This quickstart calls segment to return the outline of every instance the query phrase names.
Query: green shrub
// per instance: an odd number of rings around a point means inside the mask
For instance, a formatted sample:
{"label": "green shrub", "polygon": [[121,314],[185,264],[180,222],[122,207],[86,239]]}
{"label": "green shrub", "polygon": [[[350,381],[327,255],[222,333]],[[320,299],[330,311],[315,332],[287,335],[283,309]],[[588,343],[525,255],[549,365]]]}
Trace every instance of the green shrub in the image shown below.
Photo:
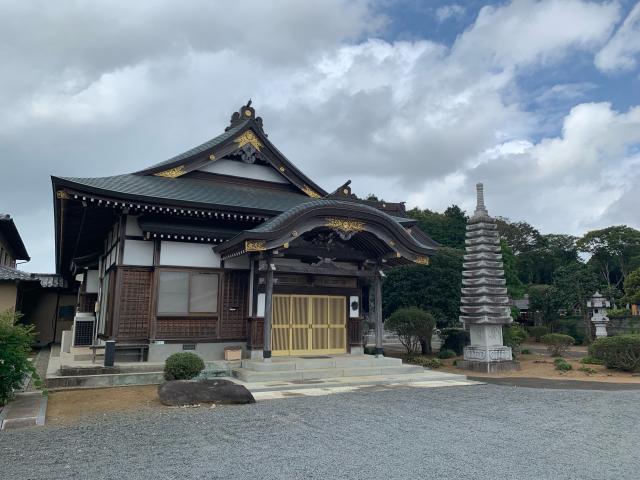
{"label": "green shrub", "polygon": [[441,359],[447,359],[452,358],[457,356],[456,352],[452,350],[448,349],[441,349],[439,353],[438,354],[438,358]]}
{"label": "green shrub", "polygon": [[561,371],[568,371],[572,370],[572,366],[564,359],[562,358],[556,358],[554,361],[555,369]]}
{"label": "green shrub", "polygon": [[441,350],[453,350],[458,355],[463,355],[464,347],[470,343],[470,336],[469,332],[463,329],[453,328],[449,328],[441,330],[441,336],[445,338],[443,345],[441,346]]}
{"label": "green shrub", "polygon": [[33,375],[37,386],[39,378],[29,358],[35,333],[33,326],[25,326],[16,324],[21,315],[12,310],[8,310],[0,313],[0,406],[6,403],[14,396],[14,391],[20,388],[29,374]]}
{"label": "green shrub", "polygon": [[409,307],[396,310],[385,322],[385,328],[390,331],[396,334],[409,355],[416,353],[422,340],[428,346],[426,350],[429,350],[434,327],[437,321],[433,315],[417,307]]}
{"label": "green shrub", "polygon": [[581,318],[570,317],[558,320],[559,333],[573,337],[574,340],[574,344],[581,345],[588,343],[588,335],[585,326],[585,321]]}
{"label": "green shrub", "polygon": [[376,351],[375,348],[375,347],[368,346],[364,348],[364,354],[369,355],[374,355]]}
{"label": "green shrub", "polygon": [[632,313],[630,309],[622,308],[618,309],[611,309],[607,311],[607,316],[610,318],[622,318],[631,317]]}
{"label": "green shrub", "polygon": [[640,335],[620,335],[618,336],[600,338],[594,341],[589,348],[589,355],[594,358],[602,361],[607,368],[618,369],[626,371],[636,371],[640,370]]}
{"label": "green shrub", "polygon": [[421,355],[409,356],[407,360],[410,363],[432,369],[436,369],[442,367],[443,363],[437,358],[432,358],[425,356]]}
{"label": "green shrub", "polygon": [[528,328],[528,330],[529,336],[534,339],[534,341],[538,343],[541,341],[541,337],[550,332],[546,326],[532,326]]}
{"label": "green shrub", "polygon": [[553,333],[551,334],[547,334],[541,337],[541,342],[546,345],[548,350],[552,356],[560,356],[565,353],[569,346],[574,345],[574,338],[568,335]]}
{"label": "green shrub", "polygon": [[580,363],[590,365],[603,365],[603,361],[594,357],[590,355],[587,355],[580,360]]}
{"label": "green shrub", "polygon": [[179,352],[169,356],[166,361],[164,371],[165,380],[187,380],[196,377],[205,367],[204,361],[197,355],[191,352]]}
{"label": "green shrub", "polygon": [[598,373],[597,370],[594,369],[590,367],[582,366],[583,367],[579,367],[578,370],[587,374],[590,375]]}
{"label": "green shrub", "polygon": [[513,349],[518,349],[521,343],[527,339],[528,335],[526,331],[522,327],[518,325],[512,325],[503,327],[503,341],[504,345],[512,348]]}
{"label": "green shrub", "polygon": [[531,353],[530,349],[526,349],[526,348],[521,350],[521,354],[531,354]]}

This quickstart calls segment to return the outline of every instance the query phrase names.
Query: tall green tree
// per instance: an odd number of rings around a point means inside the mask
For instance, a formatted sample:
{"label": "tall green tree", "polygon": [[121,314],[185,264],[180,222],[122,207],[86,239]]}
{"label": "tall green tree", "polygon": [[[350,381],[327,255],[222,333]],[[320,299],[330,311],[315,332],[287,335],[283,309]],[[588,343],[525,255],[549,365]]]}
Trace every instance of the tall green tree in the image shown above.
{"label": "tall green tree", "polygon": [[560,307],[568,311],[579,310],[582,315],[586,315],[586,302],[597,290],[601,290],[603,285],[594,271],[586,265],[582,263],[577,263],[561,267],[554,272],[554,286],[557,290],[558,299]]}
{"label": "tall green tree", "polygon": [[437,321],[439,327],[457,326],[459,313],[463,252],[459,250],[443,247],[431,259],[430,265],[414,265],[395,268],[388,272],[383,284],[382,292],[383,296],[383,314],[385,318],[398,309],[408,307],[417,307],[433,314]]}
{"label": "tall green tree", "polygon": [[624,284],[624,291],[625,295],[623,299],[626,302],[633,304],[640,304],[640,268],[639,268],[629,273],[625,279]]}
{"label": "tall green tree", "polygon": [[622,225],[591,231],[578,240],[577,247],[579,251],[591,255],[589,262],[599,273],[601,277],[608,285],[617,287],[622,284],[635,258],[640,255],[640,231],[630,227]]}
{"label": "tall green tree", "polygon": [[519,221],[513,222],[506,218],[497,216],[496,221],[500,237],[504,239],[516,256],[522,253],[530,251],[536,248],[542,240],[542,236],[538,230],[527,222]]}
{"label": "tall green tree", "polygon": [[464,249],[467,218],[466,214],[457,205],[452,205],[446,209],[444,213],[433,212],[427,209],[423,210],[416,208],[409,210],[406,214],[411,218],[417,220],[417,225],[432,238],[436,241],[445,246],[453,248]]}
{"label": "tall green tree", "polygon": [[570,235],[548,234],[541,237],[539,242],[531,250],[521,253],[517,258],[518,273],[521,281],[527,284],[551,284],[553,281],[553,272],[559,268],[579,261],[576,244],[577,238]]}
{"label": "tall green tree", "polygon": [[501,239],[501,250],[506,283],[508,294],[513,298],[519,298],[523,296],[526,290],[524,285],[518,276],[517,259],[504,239]]}

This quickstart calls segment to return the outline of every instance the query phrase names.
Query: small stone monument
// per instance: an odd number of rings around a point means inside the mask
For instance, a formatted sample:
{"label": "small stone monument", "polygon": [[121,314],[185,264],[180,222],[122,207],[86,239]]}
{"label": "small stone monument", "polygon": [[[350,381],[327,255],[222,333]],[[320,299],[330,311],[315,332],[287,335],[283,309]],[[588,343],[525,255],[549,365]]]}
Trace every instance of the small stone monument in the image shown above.
{"label": "small stone monument", "polygon": [[603,337],[607,337],[607,332],[606,327],[609,320],[607,316],[607,308],[610,307],[610,302],[603,297],[597,290],[594,295],[587,302],[587,307],[592,308],[592,316],[591,320],[595,327],[596,331],[595,333],[597,338]]}
{"label": "small stone monument", "polygon": [[512,323],[511,315],[505,280],[499,237],[495,221],[488,213],[484,203],[483,185],[479,182],[476,187],[477,191],[477,205],[473,216],[469,219],[466,230],[466,251],[464,256],[461,303],[460,310],[462,314],[459,318],[464,325],[469,327],[471,344],[464,349],[464,361],[457,363],[460,368],[486,372],[499,372],[519,369],[519,363],[513,360],[511,348],[503,345],[502,326]]}

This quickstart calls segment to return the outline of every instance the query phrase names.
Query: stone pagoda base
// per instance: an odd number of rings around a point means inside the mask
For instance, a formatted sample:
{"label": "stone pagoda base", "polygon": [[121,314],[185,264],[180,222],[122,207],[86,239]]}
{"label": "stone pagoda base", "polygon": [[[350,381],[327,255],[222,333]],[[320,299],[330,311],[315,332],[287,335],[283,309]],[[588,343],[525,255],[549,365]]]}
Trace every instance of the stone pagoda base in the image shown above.
{"label": "stone pagoda base", "polygon": [[516,361],[483,362],[477,361],[463,360],[457,362],[457,368],[485,373],[499,373],[520,370],[520,363]]}

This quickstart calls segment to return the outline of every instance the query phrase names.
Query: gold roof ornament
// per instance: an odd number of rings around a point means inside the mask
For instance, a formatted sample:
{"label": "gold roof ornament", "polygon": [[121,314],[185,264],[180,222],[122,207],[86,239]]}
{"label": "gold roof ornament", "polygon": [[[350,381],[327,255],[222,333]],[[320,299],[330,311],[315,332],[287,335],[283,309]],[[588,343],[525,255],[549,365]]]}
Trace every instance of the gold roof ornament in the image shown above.
{"label": "gold roof ornament", "polygon": [[316,192],[306,185],[304,185],[303,184],[302,191],[310,197],[313,198],[321,198],[321,196]]}
{"label": "gold roof ornament", "polygon": [[245,243],[245,251],[250,252],[262,251],[266,250],[266,242],[261,240],[246,240]]}
{"label": "gold roof ornament", "polygon": [[429,257],[423,256],[417,256],[414,262],[421,265],[429,265],[430,262]]}
{"label": "gold roof ornament", "polygon": [[56,198],[61,199],[70,199],[70,195],[66,191],[62,190],[58,190],[56,193]]}
{"label": "gold roof ornament", "polygon": [[348,219],[332,218],[327,218],[325,225],[335,230],[346,233],[355,233],[364,230],[365,223],[360,221]]}
{"label": "gold roof ornament", "polygon": [[184,166],[180,165],[180,166],[174,168],[159,172],[154,174],[154,176],[156,176],[168,178],[175,178],[180,176],[186,173],[184,169]]}
{"label": "gold roof ornament", "polygon": [[238,144],[238,148],[241,148],[248,144],[252,145],[259,152],[263,145],[253,131],[247,130],[240,135],[233,141]]}

